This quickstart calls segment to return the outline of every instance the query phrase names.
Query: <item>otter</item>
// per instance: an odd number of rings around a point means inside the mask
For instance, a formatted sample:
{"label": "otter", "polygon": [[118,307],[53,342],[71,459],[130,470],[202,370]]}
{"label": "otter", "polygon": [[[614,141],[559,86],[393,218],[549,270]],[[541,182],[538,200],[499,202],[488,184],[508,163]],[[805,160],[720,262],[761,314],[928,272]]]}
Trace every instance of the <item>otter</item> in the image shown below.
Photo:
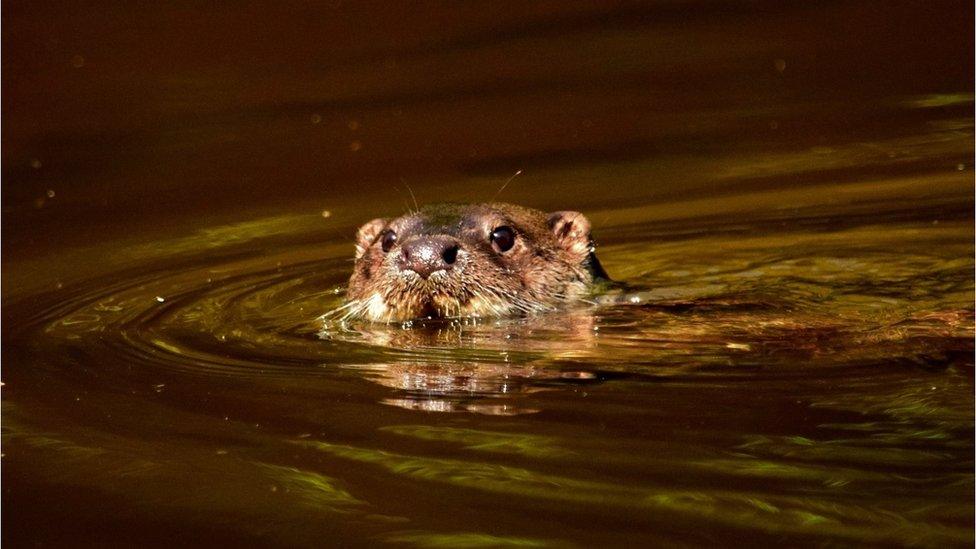
{"label": "otter", "polygon": [[544,212],[507,203],[439,204],[429,205],[394,219],[374,219],[363,225],[357,232],[354,270],[348,284],[347,303],[335,312],[342,312],[342,319],[362,318],[378,322],[402,322],[414,319],[439,319],[465,317],[496,317],[521,315],[551,310],[561,304],[580,300],[593,290],[595,283],[610,280],[594,253],[590,222],[583,214],[573,211]]}

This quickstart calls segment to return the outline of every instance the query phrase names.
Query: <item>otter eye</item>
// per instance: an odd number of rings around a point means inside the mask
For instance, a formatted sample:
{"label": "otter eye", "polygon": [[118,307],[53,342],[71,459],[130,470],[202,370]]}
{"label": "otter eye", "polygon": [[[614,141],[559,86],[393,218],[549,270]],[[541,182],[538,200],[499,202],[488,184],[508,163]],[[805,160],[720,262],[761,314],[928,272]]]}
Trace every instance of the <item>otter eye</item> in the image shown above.
{"label": "otter eye", "polygon": [[381,244],[383,252],[389,252],[389,251],[397,241],[397,236],[395,232],[391,231],[387,231],[382,238],[382,242]]}
{"label": "otter eye", "polygon": [[515,231],[510,227],[506,226],[502,226],[494,229],[490,236],[490,240],[499,252],[505,252],[511,249],[515,242]]}

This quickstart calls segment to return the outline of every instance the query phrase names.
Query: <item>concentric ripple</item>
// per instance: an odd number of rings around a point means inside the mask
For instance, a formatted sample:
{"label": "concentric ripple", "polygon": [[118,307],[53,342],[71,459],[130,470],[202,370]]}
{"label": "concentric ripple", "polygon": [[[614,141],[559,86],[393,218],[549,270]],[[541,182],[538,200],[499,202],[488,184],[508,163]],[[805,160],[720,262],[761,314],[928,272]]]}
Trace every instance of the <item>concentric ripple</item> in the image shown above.
{"label": "concentric ripple", "polygon": [[[512,319],[457,319],[392,325],[332,322],[319,316],[341,305],[349,263],[344,246],[301,243],[281,246],[272,254],[230,248],[231,252],[199,256],[179,242],[160,248],[178,251],[174,257],[155,257],[139,267],[62,287],[39,300],[49,306],[34,307],[32,320],[42,340],[55,347],[102,353],[119,362],[188,375],[263,379],[326,376],[337,368],[356,372],[398,392],[380,401],[433,410],[456,410],[452,398],[479,395],[507,399],[521,391],[618,376],[739,375],[744,365],[775,366],[776,375],[792,375],[797,357],[818,355],[819,368],[896,360],[921,364],[948,360],[968,347],[958,343],[947,350],[946,341],[964,341],[972,331],[970,260],[944,258],[920,247],[918,253],[883,252],[884,242],[913,234],[913,228],[795,236],[793,249],[772,253],[759,239],[656,246],[650,254],[644,246],[623,243],[606,249],[607,260],[645,266],[628,288],[600,297],[598,306],[584,304],[555,313]],[[853,255],[843,252],[824,255],[821,249],[847,239],[877,240],[880,247]],[[724,249],[722,257],[698,257],[688,252],[718,246]]]}
{"label": "concentric ripple", "polygon": [[[4,465],[54,484],[79,487],[83,502],[102,489],[112,498],[79,506],[118,512],[160,514],[177,524],[189,516],[215,512],[236,532],[266,537],[267,497],[275,501],[276,540],[308,546],[335,534],[380,536],[387,541],[560,545],[567,539],[588,539],[585,521],[613,524],[624,516],[645,543],[667,542],[669,527],[746,531],[757,540],[778,534],[820,543],[889,543],[906,539],[921,545],[966,544],[971,538],[971,508],[960,494],[972,491],[972,261],[960,252],[970,248],[968,224],[865,226],[828,232],[799,230],[775,237],[714,233],[648,245],[608,228],[603,234],[602,261],[628,288],[553,314],[507,319],[462,319],[401,325],[329,323],[320,315],[341,305],[349,264],[347,242],[318,237],[305,225],[261,222],[274,230],[208,247],[185,239],[115,250],[99,273],[62,280],[60,286],[5,305],[5,319],[17,325],[5,334]],[[462,531],[433,510],[456,496],[473,506],[470,525],[483,515],[508,528]],[[562,526],[539,532],[537,521],[517,518],[542,508]],[[211,242],[229,231],[211,229],[196,236]]]}

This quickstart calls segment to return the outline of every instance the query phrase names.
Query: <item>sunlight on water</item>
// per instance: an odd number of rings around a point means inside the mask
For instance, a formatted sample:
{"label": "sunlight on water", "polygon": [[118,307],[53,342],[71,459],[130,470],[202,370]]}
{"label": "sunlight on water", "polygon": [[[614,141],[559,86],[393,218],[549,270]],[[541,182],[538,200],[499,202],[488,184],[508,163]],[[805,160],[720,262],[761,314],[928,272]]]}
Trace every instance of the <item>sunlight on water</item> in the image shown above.
{"label": "sunlight on water", "polygon": [[[66,415],[41,429],[27,402],[6,410],[4,438],[9,461],[41,472],[57,467],[65,481],[125,493],[212,474],[211,489],[186,505],[221,505],[226,512],[248,516],[234,479],[248,478],[247,492],[282,499],[281,519],[294,521],[301,509],[349,515],[390,541],[425,546],[559,546],[566,532],[540,531],[528,537],[402,527],[411,510],[387,503],[365,479],[383,473],[388,490],[438,494],[439,487],[586,514],[595,522],[621,512],[652,529],[666,523],[694,523],[844,542],[965,543],[972,506],[957,499],[972,490],[972,225],[966,220],[903,219],[901,203],[921,203],[959,191],[966,180],[939,178],[837,186],[832,195],[808,194],[785,230],[715,219],[670,232],[656,219],[660,207],[620,209],[606,215],[618,224],[598,227],[603,263],[626,286],[558,314],[518,319],[472,319],[392,325],[362,323],[334,326],[314,319],[341,302],[351,249],[346,242],[317,242],[306,235],[328,219],[296,216],[239,223],[109,253],[128,257],[130,270],[120,277],[81,279],[16,307],[29,312],[18,328],[17,349],[47,381],[35,401],[102,424],[95,439]],[[830,227],[817,220],[851,204],[874,204],[867,222]],[[126,433],[177,411],[186,418],[162,424],[179,430],[155,443]],[[742,204],[783,203],[788,194],[741,195]],[[14,395],[32,392],[30,377],[14,374]],[[105,401],[103,391],[124,391],[123,400]]]}
{"label": "sunlight on water", "polygon": [[[759,2],[738,5],[667,3],[611,9],[598,5],[484,11],[454,4],[433,19],[394,7],[322,6],[329,16],[277,19],[257,4],[209,7],[199,26],[175,39],[163,27],[109,12],[13,6],[4,64],[4,109],[3,408],[4,538],[10,545],[535,547],[698,546],[972,546],[974,510],[974,238],[972,61],[961,53],[972,36],[938,32],[966,10],[873,3],[798,5]],[[600,260],[615,282],[556,312],[512,318],[460,318],[380,324],[327,315],[343,306],[357,226],[434,201],[483,202],[493,197],[550,211],[578,209],[590,219]],[[49,34],[61,28],[83,29],[94,39],[128,21],[157,40],[108,41],[99,49]],[[158,7],[175,22],[193,9]],[[404,20],[424,28],[422,40],[405,31]],[[197,66],[202,49],[218,61]]]}

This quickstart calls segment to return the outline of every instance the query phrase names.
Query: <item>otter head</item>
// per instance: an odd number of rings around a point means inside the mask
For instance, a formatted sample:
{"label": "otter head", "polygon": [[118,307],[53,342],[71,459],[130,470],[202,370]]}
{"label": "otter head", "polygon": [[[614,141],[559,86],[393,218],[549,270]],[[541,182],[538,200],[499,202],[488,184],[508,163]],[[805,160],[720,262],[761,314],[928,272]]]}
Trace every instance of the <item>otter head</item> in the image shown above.
{"label": "otter head", "polygon": [[502,316],[548,310],[560,303],[582,296],[596,276],[604,276],[592,252],[589,221],[580,213],[564,211],[549,214],[509,204],[494,203],[474,205],[432,205],[395,219],[375,219],[362,226],[357,233],[355,268],[349,283],[345,317],[361,317],[376,321],[403,321],[416,318],[443,318],[477,316]]}

